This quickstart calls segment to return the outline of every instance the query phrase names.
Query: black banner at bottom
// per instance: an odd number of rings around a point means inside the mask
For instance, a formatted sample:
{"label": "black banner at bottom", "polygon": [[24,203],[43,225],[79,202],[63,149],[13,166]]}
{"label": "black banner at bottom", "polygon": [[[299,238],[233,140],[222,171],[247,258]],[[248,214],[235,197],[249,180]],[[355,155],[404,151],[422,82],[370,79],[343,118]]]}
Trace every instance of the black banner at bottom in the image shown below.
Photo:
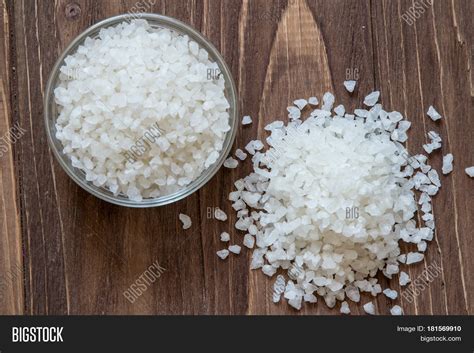
{"label": "black banner at bottom", "polygon": [[0,353],[33,352],[139,352],[147,351],[170,352],[186,350],[213,351],[225,352],[240,349],[247,351],[278,351],[291,352],[305,350],[339,352],[346,350],[353,352],[474,352],[473,323],[473,316],[401,316],[397,317],[379,316],[346,317],[312,316],[258,316],[212,316],[139,316],[1,316],[0,321]]}

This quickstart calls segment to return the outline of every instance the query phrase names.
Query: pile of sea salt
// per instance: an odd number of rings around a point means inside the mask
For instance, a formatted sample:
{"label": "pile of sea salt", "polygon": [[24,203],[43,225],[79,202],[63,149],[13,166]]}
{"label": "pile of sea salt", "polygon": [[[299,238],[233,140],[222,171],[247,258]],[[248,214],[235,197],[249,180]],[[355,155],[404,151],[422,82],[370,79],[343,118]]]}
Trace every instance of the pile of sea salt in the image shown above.
{"label": "pile of sea salt", "polygon": [[[437,172],[429,166],[425,155],[410,156],[403,144],[408,138],[406,133],[411,124],[398,112],[386,112],[378,102],[379,92],[373,92],[364,99],[367,109],[356,109],[354,114],[346,113],[342,104],[333,110],[335,98],[330,92],[324,95],[321,108],[313,110],[304,120],[301,116],[306,103],[300,100],[288,109],[290,122],[275,121],[264,128],[271,133],[266,140],[269,148],[265,150],[262,141],[251,141],[245,148],[252,158],[254,172],[235,183],[236,191],[231,192],[229,196],[238,218],[235,227],[245,233],[246,243],[253,246],[248,237],[254,238],[256,247],[253,251],[251,269],[261,269],[267,276],[272,276],[280,269],[286,270],[288,280],[279,275],[275,284],[274,302],[278,302],[282,294],[294,308],[300,309],[303,301],[314,303],[317,299],[316,295],[322,296],[329,307],[334,307],[337,300],[343,301],[341,312],[350,313],[345,298],[359,303],[361,292],[368,292],[375,296],[383,291],[375,276],[380,270],[388,278],[400,274],[400,285],[407,285],[411,279],[400,268],[401,264],[407,265],[422,261],[427,243],[433,239],[435,226],[430,199],[437,193],[441,185]],[[402,242],[416,244],[417,250],[402,255],[400,248]],[[422,213],[423,224],[418,227],[414,218],[417,211]],[[385,290],[387,297],[396,298],[396,291]],[[367,313],[373,313],[372,306],[367,302]],[[400,315],[401,309],[396,306],[392,312]],[[317,99],[312,99],[312,103],[318,104]],[[419,195],[417,202],[415,189]]]}
{"label": "pile of sea salt", "polygon": [[73,166],[82,170],[87,180],[99,187],[105,187],[116,195],[120,193],[135,201],[171,194],[187,186],[218,160],[226,134],[230,130],[228,109],[229,103],[225,96],[225,83],[222,75],[208,75],[219,70],[218,65],[210,60],[208,53],[189,37],[164,28],[152,28],[145,20],[137,20],[101,30],[97,38],[88,37],[75,53],[66,58],[59,77],[59,84],[54,92],[59,114],[56,124],[56,136],[63,144],[63,152],[70,157]]}

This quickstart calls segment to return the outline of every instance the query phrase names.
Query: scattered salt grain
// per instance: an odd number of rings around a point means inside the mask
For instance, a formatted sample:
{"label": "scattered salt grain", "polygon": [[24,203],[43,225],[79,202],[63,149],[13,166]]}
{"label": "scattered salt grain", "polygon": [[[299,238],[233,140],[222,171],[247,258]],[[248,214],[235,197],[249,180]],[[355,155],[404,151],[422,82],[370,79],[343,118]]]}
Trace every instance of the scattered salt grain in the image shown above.
{"label": "scattered salt grain", "polygon": [[220,240],[223,242],[227,242],[230,241],[230,234],[226,232],[222,232],[220,236]]}
{"label": "scattered salt grain", "polygon": [[299,110],[303,110],[304,108],[308,103],[308,101],[304,99],[298,99],[294,101],[293,104],[299,108]]}
{"label": "scattered salt grain", "polygon": [[450,153],[449,153],[443,157],[442,173],[445,175],[449,174],[453,169],[453,155]]}
{"label": "scattered salt grain", "polygon": [[226,221],[228,217],[227,218],[227,214],[224,211],[217,207],[216,207],[214,211],[214,218],[220,221]]}
{"label": "scattered salt grain", "polygon": [[369,302],[363,305],[363,307],[364,311],[368,314],[371,315],[375,315],[375,307],[373,303],[371,302]]}
{"label": "scattered salt grain", "polygon": [[316,98],[318,97],[310,97],[308,100],[308,102],[310,105],[317,106],[319,103],[318,99]]}
{"label": "scattered salt grain", "polygon": [[238,245],[232,245],[230,246],[229,246],[228,250],[233,253],[236,254],[240,254],[241,250],[241,247]]}
{"label": "scattered salt grain", "polygon": [[380,96],[380,91],[373,91],[375,92],[371,92],[370,94],[366,96],[364,100],[364,104],[368,106],[374,106],[377,102]]}
{"label": "scattered salt grain", "polygon": [[242,161],[243,161],[247,158],[247,154],[240,149],[237,149],[235,152],[236,157]]}
{"label": "scattered salt grain", "polygon": [[406,263],[408,265],[418,262],[422,261],[424,257],[424,254],[415,252],[411,252],[407,254],[407,258]]}
{"label": "scattered salt grain", "polygon": [[231,157],[230,157],[226,159],[224,163],[224,167],[231,169],[234,169],[238,167],[238,161]]}
{"label": "scattered salt grain", "polygon": [[393,306],[390,310],[391,315],[395,316],[399,316],[403,314],[403,310],[402,309],[399,305],[394,305],[396,306]]}
{"label": "scattered salt grain", "polygon": [[351,311],[350,310],[348,303],[345,301],[344,300],[341,304],[340,311],[342,314],[350,314]]}
{"label": "scattered salt grain", "polygon": [[356,85],[356,81],[354,80],[347,80],[349,81],[344,81],[344,85],[347,91],[351,93],[354,91]]}
{"label": "scattered salt grain", "polygon": [[397,298],[398,294],[397,291],[389,289],[390,288],[388,288],[383,291],[383,292],[387,297],[393,300]]}
{"label": "scattered salt grain", "polygon": [[427,115],[434,121],[436,121],[442,118],[442,116],[437,112],[433,106],[430,106],[428,110]]}
{"label": "scattered salt grain", "polygon": [[229,254],[229,251],[226,249],[222,249],[224,250],[217,251],[217,253],[216,253],[218,257],[219,257],[223,260],[227,258]]}
{"label": "scattered salt grain", "polygon": [[409,275],[406,273],[402,271],[403,272],[400,272],[399,280],[399,284],[402,286],[404,286],[408,284],[411,281]]}
{"label": "scattered salt grain", "polygon": [[180,213],[179,215],[179,219],[182,223],[184,231],[190,228],[192,224],[191,218],[187,215]]}
{"label": "scattered salt grain", "polygon": [[474,166],[470,167],[469,167],[465,169],[466,174],[470,177],[473,178],[474,176]]}
{"label": "scattered salt grain", "polygon": [[242,120],[242,125],[248,125],[252,123],[252,118],[249,116],[247,115],[243,117]]}

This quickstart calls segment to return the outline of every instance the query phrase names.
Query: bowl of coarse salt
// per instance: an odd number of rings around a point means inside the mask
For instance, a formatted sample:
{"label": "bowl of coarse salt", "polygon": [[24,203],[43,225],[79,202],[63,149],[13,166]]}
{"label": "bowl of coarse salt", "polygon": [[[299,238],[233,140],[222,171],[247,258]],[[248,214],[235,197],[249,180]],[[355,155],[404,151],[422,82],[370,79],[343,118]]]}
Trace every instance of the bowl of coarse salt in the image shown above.
{"label": "bowl of coarse salt", "polygon": [[129,15],[116,16],[93,25],[73,40],[56,62],[48,80],[44,103],[44,115],[49,145],[63,169],[79,186],[99,198],[114,204],[131,207],[151,207],[165,205],[186,197],[206,184],[220,168],[229,153],[235,138],[238,112],[236,88],[229,69],[217,49],[196,30],[175,19],[155,14],[135,14],[132,20]]}

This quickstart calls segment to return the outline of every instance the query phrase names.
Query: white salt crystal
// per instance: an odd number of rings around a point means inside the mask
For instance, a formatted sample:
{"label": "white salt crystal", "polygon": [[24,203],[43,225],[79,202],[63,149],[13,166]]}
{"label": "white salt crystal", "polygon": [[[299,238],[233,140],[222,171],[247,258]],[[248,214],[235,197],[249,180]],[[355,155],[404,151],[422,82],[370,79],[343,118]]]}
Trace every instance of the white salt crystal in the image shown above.
{"label": "white salt crystal", "polygon": [[351,311],[350,310],[348,303],[345,301],[344,300],[341,304],[340,311],[342,314],[350,314]]}
{"label": "white salt crystal", "polygon": [[217,256],[221,258],[223,260],[227,258],[229,254],[229,251],[226,249],[222,249],[224,250],[217,251]]}
{"label": "white salt crystal", "polygon": [[247,115],[243,117],[242,120],[242,125],[248,125],[252,123],[252,118],[249,116]]}
{"label": "white salt crystal", "polygon": [[432,183],[438,187],[441,187],[441,183],[439,177],[439,176],[436,170],[432,169],[429,171],[428,172],[428,177]]}
{"label": "white salt crystal", "polygon": [[303,297],[305,302],[314,303],[318,302],[317,301],[317,297],[314,294],[310,293],[305,293]]}
{"label": "white salt crystal", "polygon": [[179,219],[182,223],[183,225],[183,229],[185,230],[190,228],[192,224],[191,218],[188,215],[180,213],[179,215]]}
{"label": "white salt crystal", "polygon": [[[276,268],[270,265],[264,265],[262,268],[262,272],[269,277],[272,277],[276,272]],[[254,246],[250,247],[251,248]]]}
{"label": "white salt crystal", "polygon": [[453,155],[450,153],[449,153],[443,157],[442,173],[445,175],[449,174],[453,169]]}
{"label": "white salt crystal", "polygon": [[230,246],[229,246],[228,250],[233,253],[236,254],[240,254],[241,250],[241,247],[238,245],[232,245]]}
{"label": "white salt crystal", "polygon": [[214,211],[214,215],[215,219],[219,220],[220,221],[226,221],[228,217],[227,218],[227,214],[224,211],[217,207],[216,207]]}
{"label": "white salt crystal", "polygon": [[364,104],[368,106],[374,106],[377,102],[380,96],[380,92],[378,91],[374,91],[367,95],[364,100]]}
{"label": "white salt crystal", "polygon": [[298,99],[294,101],[293,104],[299,108],[299,110],[303,110],[304,108],[308,103],[308,101],[304,99]]}
{"label": "white salt crystal", "polygon": [[314,106],[318,105],[319,103],[318,99],[316,98],[318,97],[311,97],[308,99],[308,103]]}
{"label": "white salt crystal", "polygon": [[437,112],[433,106],[430,106],[428,110],[427,115],[434,121],[436,121],[442,118],[442,116]]}
{"label": "white salt crystal", "polygon": [[243,244],[245,246],[248,248],[253,248],[255,243],[255,239],[252,235],[248,234],[247,233],[244,237]]}
{"label": "white salt crystal", "polygon": [[349,81],[344,81],[344,85],[347,91],[351,93],[354,91],[356,85],[356,81],[352,80],[347,80]]}
{"label": "white salt crystal", "polygon": [[338,105],[335,109],[334,107],[334,112],[339,116],[344,116],[345,112],[345,109],[343,105],[341,104],[342,105]]}
{"label": "white salt crystal", "polygon": [[289,106],[291,107],[287,107],[287,110],[289,114],[289,118],[293,120],[295,119],[299,119],[301,115],[301,110],[294,106]]}
{"label": "white salt crystal", "polygon": [[474,166],[470,167],[469,167],[465,169],[466,174],[470,177],[473,178],[474,176]]}
{"label": "white salt crystal", "polygon": [[421,241],[421,242],[417,244],[417,247],[418,251],[423,252],[425,252],[427,247],[427,243],[425,241]]}
{"label": "white salt crystal", "polygon": [[323,110],[330,111],[332,108],[335,101],[335,97],[332,93],[328,92],[326,92],[323,96],[323,104],[321,109]]}
{"label": "white salt crystal", "polygon": [[375,315],[375,307],[373,303],[371,302],[369,302],[365,304],[364,303],[363,308],[366,313],[371,315]]}
{"label": "white salt crystal", "polygon": [[419,262],[423,260],[424,256],[424,254],[411,252],[407,254],[407,259],[406,264],[409,265],[413,263]]}
{"label": "white salt crystal", "polygon": [[224,167],[232,169],[237,168],[238,164],[238,161],[231,157],[230,157],[226,159],[224,163]]}
{"label": "white salt crystal", "polygon": [[223,242],[227,242],[230,241],[230,234],[226,232],[222,232],[220,236],[220,240]]}
{"label": "white salt crystal", "polygon": [[403,314],[403,310],[402,309],[399,305],[394,305],[396,306],[393,306],[390,310],[391,315],[396,316],[402,315]]}
{"label": "white salt crystal", "polygon": [[397,291],[389,289],[390,288],[388,288],[383,291],[383,292],[387,297],[393,300],[397,298],[398,294]]}
{"label": "white salt crystal", "polygon": [[399,283],[401,286],[405,286],[406,285],[411,281],[409,275],[403,271],[401,271],[399,277]]}
{"label": "white salt crystal", "polygon": [[236,157],[242,161],[243,161],[247,158],[247,154],[240,149],[237,149],[235,152]]}

